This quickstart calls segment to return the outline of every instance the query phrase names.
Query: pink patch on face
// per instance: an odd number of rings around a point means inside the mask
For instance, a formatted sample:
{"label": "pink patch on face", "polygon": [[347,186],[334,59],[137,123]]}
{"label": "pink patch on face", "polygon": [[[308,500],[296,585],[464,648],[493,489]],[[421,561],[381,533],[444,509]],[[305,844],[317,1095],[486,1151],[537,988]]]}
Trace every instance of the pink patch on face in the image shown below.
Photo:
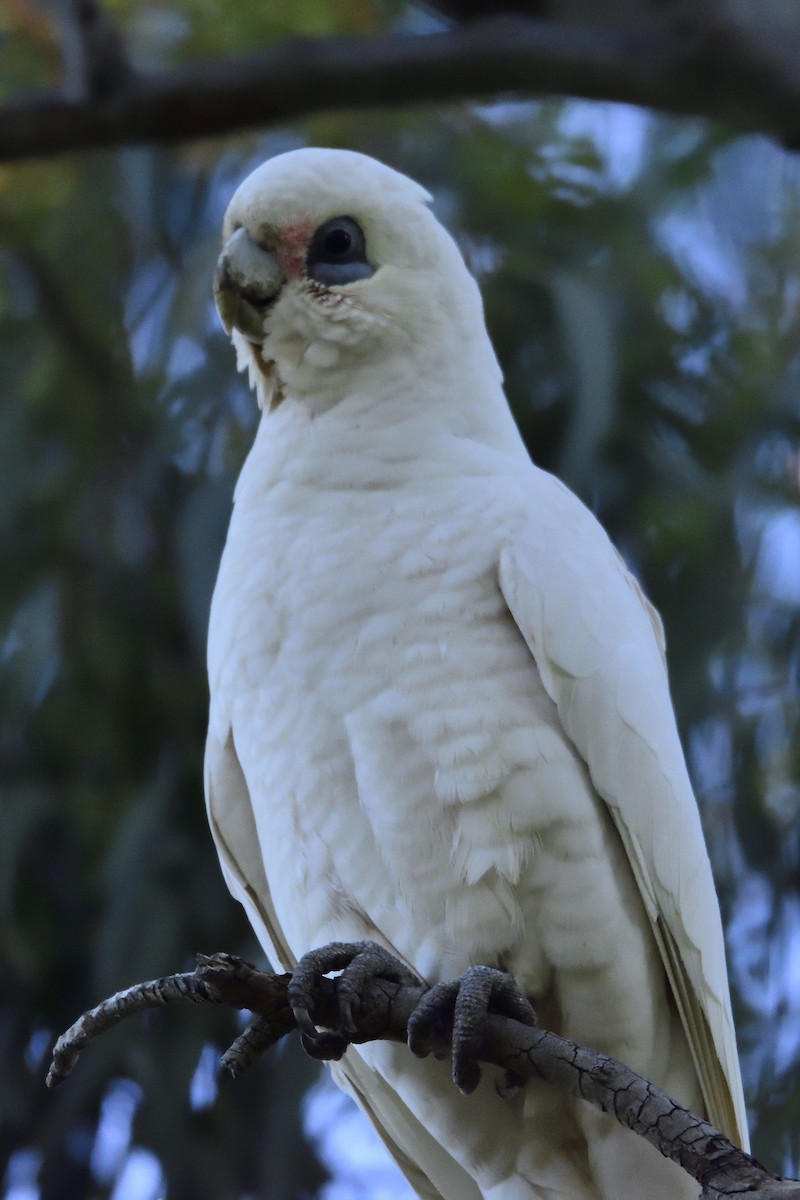
{"label": "pink patch on face", "polygon": [[276,256],[280,266],[287,278],[299,278],[304,275],[308,244],[312,231],[312,224],[306,220],[287,225],[281,229],[276,252]]}

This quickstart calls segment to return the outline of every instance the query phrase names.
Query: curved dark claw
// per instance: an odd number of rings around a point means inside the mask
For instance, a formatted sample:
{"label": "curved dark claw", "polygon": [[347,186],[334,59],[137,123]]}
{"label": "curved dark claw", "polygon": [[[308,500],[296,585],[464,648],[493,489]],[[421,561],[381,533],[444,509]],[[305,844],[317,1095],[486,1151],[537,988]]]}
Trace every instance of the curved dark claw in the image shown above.
{"label": "curved dark claw", "polygon": [[287,989],[288,999],[301,1035],[302,1044],[309,1055],[316,1058],[340,1058],[348,1042],[339,1034],[332,1031],[317,1029],[310,1015],[315,987],[319,979],[330,972],[342,970],[350,961],[352,946],[346,943],[331,943],[323,947],[310,951],[301,958],[294,970]]}
{"label": "curved dark claw", "polygon": [[[454,1083],[465,1095],[475,1090],[481,1078],[478,1062],[484,1037],[487,1016],[492,1013],[509,1017],[528,1025],[537,1024],[532,1004],[519,991],[512,977],[505,973],[485,966],[476,966],[468,969],[460,979],[437,984],[423,996],[408,1022],[408,1046],[418,1057],[425,1057],[431,1050],[432,1044],[452,1029],[452,1072]],[[511,1073],[507,1073],[499,1093],[509,1098],[519,1090],[519,1080]]]}
{"label": "curved dark claw", "polygon": [[[397,984],[419,984],[420,980],[392,955],[377,943],[362,941],[351,943],[334,942],[309,952],[297,964],[288,987],[288,996],[297,1024],[301,1031],[303,1046],[313,1058],[340,1059],[357,1028],[352,1014],[358,1009],[365,986],[375,978],[385,979]],[[335,984],[339,1015],[339,1031],[318,1030],[310,1017],[315,987],[320,977],[336,971],[342,972]]]}
{"label": "curved dark claw", "polygon": [[318,1061],[339,1061],[347,1050],[348,1040],[336,1031],[316,1029],[312,1024],[313,1033],[301,1032],[301,1044],[308,1055]]}

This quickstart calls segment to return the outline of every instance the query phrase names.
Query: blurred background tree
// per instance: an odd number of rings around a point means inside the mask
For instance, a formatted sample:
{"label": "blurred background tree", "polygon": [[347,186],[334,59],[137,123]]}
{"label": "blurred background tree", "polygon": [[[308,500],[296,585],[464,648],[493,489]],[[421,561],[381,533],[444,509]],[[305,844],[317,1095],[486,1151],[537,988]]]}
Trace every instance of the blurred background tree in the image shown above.
{"label": "blurred background tree", "polygon": [[[562,476],[601,517],[666,619],[674,695],[721,895],[755,1152],[775,1169],[798,1174],[800,1146],[800,166],[771,141],[697,119],[677,119],[618,104],[563,99],[325,112],[281,127],[167,147],[128,146],[0,167],[0,378],[4,382],[0,447],[0,1093],[0,1176],[3,1200],[271,1200],[385,1198],[407,1194],[346,1105],[316,1085],[317,1067],[288,1045],[235,1084],[216,1078],[215,1055],[236,1031],[225,1013],[175,1011],[128,1025],[93,1046],[66,1087],[49,1095],[42,1083],[53,1037],[101,996],[144,978],[191,966],[193,952],[223,948],[259,959],[244,916],[225,891],[204,819],[201,772],[206,705],[204,643],[208,606],[238,470],[257,417],[212,307],[210,288],[222,212],[236,183],[264,157],[307,143],[350,147],[381,158],[425,183],[483,286],[489,323],[516,416],[536,462]],[[421,34],[446,26],[440,16],[402,0],[279,0],[255,7],[222,0],[107,0],[134,67],[167,68],[208,55],[248,51],[291,34]],[[10,0],[0,18],[0,99],[60,82],[63,34],[57,6]],[[476,6],[450,4],[455,17]]]}

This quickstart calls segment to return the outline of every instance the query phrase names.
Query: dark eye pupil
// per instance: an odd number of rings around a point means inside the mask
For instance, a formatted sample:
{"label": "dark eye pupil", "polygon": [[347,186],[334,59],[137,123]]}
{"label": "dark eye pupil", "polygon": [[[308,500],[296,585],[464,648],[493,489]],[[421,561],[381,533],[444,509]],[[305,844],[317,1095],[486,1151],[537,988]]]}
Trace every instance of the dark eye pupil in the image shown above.
{"label": "dark eye pupil", "polygon": [[316,229],[310,241],[306,256],[306,269],[309,279],[326,287],[342,286],[370,278],[374,273],[374,268],[367,259],[364,233],[356,221],[350,216],[340,215],[325,222]]}
{"label": "dark eye pupil", "polygon": [[333,255],[342,255],[348,252],[352,243],[352,238],[350,233],[346,229],[339,227],[329,231],[325,237],[324,242],[324,247],[327,252]]}

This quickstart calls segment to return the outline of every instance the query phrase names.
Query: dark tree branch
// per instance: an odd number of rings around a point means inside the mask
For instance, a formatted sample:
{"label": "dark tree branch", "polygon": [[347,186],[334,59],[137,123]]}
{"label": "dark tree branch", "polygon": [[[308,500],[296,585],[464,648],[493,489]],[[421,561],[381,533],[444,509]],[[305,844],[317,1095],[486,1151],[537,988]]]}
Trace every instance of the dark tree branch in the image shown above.
{"label": "dark tree branch", "polygon": [[676,113],[715,118],[741,130],[768,133],[790,147],[800,146],[800,42],[787,46],[787,37],[744,40],[734,29],[700,21],[659,22],[642,29],[561,24],[510,14],[482,20],[448,32],[421,36],[394,35],[365,38],[291,39],[246,58],[228,58],[153,75],[123,73],[112,95],[69,100],[60,95],[22,97],[0,112],[0,160],[20,159],[85,148],[151,141],[168,142],[294,119],[317,111],[480,98],[509,94],[533,96],[552,94],[628,102]]}
{"label": "dark tree branch", "polygon": [[[746,1194],[749,1200],[800,1200],[800,1183],[778,1177],[726,1140],[719,1131],[666,1096],[663,1092],[615,1060],[546,1031],[493,1014],[488,1019],[479,1056],[482,1062],[494,1064],[521,1079],[540,1078],[612,1115],[686,1170],[702,1187],[704,1200],[725,1200]],[[56,1043],[47,1084],[52,1087],[65,1080],[88,1042],[134,1013],[188,999],[196,1003],[224,1004],[255,1013],[250,1025],[221,1060],[234,1076],[272,1045],[297,1027],[287,994],[291,975],[271,975],[226,954],[199,957],[196,972],[170,976],[126,989],[83,1015]],[[405,1042],[408,1022],[426,991],[424,985],[372,979],[363,988],[357,1005],[347,1010],[355,1031],[347,1036],[354,1044],[381,1039]],[[318,1027],[339,1030],[337,981],[324,977],[314,986],[311,1016]],[[450,1054],[452,1028],[444,1025],[435,1032],[432,1049],[444,1058]],[[398,962],[399,977],[407,974]]]}

